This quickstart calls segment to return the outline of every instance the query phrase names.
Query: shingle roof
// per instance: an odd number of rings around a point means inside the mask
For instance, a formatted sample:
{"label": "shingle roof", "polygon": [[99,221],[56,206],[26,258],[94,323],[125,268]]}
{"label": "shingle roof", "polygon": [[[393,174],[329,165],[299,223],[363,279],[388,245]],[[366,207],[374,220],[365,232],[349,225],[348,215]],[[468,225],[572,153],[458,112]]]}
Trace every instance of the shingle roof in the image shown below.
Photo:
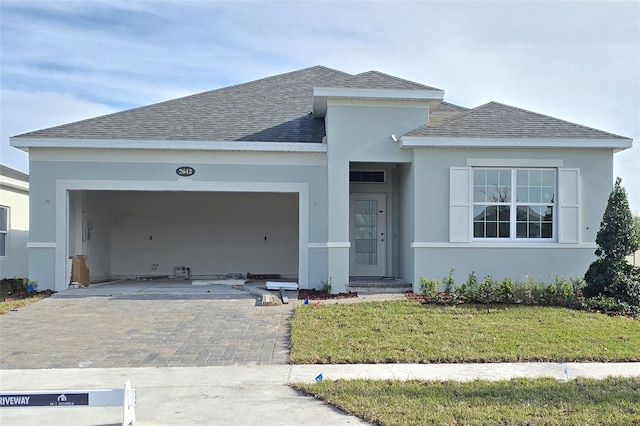
{"label": "shingle roof", "polygon": [[321,142],[325,132],[324,120],[315,118],[311,113],[314,87],[347,87],[389,89],[407,89],[424,90],[430,87],[374,71],[354,75],[321,66],[309,68],[202,93],[139,108],[19,135],[15,138],[119,139],[130,140],[246,141],[271,142]]}
{"label": "shingle roof", "polygon": [[6,177],[25,182],[29,183],[29,176],[26,174],[6,166],[2,165],[0,165],[0,176],[2,176]]}
{"label": "shingle roof", "polygon": [[[304,69],[125,111],[19,135],[13,138],[99,139],[107,140],[221,141],[288,142],[319,143],[326,134],[324,120],[312,115],[314,87],[401,90],[439,90],[430,87],[375,71],[370,71],[354,75],[321,66]],[[407,136],[416,136],[508,138],[624,138],[620,136],[517,108],[494,102],[469,110],[443,101],[432,113],[430,124],[411,131]]]}
{"label": "shingle roof", "polygon": [[430,112],[429,121],[429,125],[433,127],[439,124],[443,121],[447,119],[462,113],[468,111],[468,108],[442,101],[436,108]]}
{"label": "shingle roof", "polygon": [[469,111],[469,108],[464,107],[444,101],[442,101],[438,106],[438,107],[433,110],[432,113],[437,112],[443,112],[450,113],[456,115],[463,112]]}
{"label": "shingle roof", "polygon": [[446,119],[436,125],[426,125],[410,132],[405,136],[428,137],[500,138],[545,138],[612,139],[628,139],[621,136],[518,108],[495,102],[491,102]]}
{"label": "shingle roof", "polygon": [[369,71],[364,73],[358,74],[348,78],[343,82],[341,83],[340,87],[349,88],[373,88],[380,89],[403,90],[441,90],[435,88],[386,74],[376,71]]}

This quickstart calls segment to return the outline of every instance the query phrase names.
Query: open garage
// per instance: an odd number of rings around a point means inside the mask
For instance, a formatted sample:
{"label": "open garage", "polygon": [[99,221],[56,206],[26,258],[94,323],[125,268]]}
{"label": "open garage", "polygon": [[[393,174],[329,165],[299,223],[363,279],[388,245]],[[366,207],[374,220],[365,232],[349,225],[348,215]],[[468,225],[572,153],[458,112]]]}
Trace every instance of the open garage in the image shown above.
{"label": "open garage", "polygon": [[92,281],[125,277],[174,276],[176,266],[189,267],[192,277],[205,277],[225,275],[230,273],[277,274],[289,278],[297,278],[299,269],[299,193],[277,192],[151,191],[76,190],[69,191],[68,228],[68,256],[85,255]]}

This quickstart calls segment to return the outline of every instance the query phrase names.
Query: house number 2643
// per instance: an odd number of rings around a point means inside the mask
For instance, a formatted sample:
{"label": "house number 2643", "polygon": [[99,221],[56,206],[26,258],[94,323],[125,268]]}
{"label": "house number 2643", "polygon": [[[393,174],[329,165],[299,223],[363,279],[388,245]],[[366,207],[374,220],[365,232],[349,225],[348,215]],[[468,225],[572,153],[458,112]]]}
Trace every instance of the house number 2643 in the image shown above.
{"label": "house number 2643", "polygon": [[195,169],[191,167],[185,166],[176,169],[176,174],[179,176],[184,176],[182,177],[189,176],[193,176],[195,173]]}

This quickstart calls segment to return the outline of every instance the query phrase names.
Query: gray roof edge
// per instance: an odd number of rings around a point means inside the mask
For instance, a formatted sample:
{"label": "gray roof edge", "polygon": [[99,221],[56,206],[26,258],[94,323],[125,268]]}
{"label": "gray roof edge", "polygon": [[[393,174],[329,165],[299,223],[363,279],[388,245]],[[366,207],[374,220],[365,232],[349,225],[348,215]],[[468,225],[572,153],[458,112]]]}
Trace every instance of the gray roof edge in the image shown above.
{"label": "gray roof edge", "polygon": [[29,175],[19,171],[4,165],[0,165],[0,176],[6,177],[28,183],[29,181]]}
{"label": "gray roof edge", "polygon": [[281,141],[213,140],[147,139],[125,139],[103,138],[80,138],[61,137],[57,138],[22,138],[25,147],[47,147],[71,149],[95,149],[126,150],[130,149],[137,150],[156,150],[217,151],[298,152],[305,153],[326,152],[326,144],[321,142],[290,141],[286,142]]}

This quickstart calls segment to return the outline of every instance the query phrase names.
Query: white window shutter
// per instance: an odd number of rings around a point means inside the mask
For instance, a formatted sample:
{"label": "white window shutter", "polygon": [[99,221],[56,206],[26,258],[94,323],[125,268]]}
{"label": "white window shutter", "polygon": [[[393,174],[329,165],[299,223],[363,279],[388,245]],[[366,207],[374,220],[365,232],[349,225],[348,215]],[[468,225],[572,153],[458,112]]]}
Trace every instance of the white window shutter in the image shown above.
{"label": "white window shutter", "polygon": [[580,237],[580,214],[579,210],[580,206],[579,197],[580,169],[576,169],[560,168],[558,175],[558,184],[559,188],[558,195],[558,227],[558,243],[579,243]]}
{"label": "white window shutter", "polygon": [[471,173],[472,169],[468,167],[452,167],[450,170],[450,204],[449,227],[449,236],[450,242],[471,242]]}

